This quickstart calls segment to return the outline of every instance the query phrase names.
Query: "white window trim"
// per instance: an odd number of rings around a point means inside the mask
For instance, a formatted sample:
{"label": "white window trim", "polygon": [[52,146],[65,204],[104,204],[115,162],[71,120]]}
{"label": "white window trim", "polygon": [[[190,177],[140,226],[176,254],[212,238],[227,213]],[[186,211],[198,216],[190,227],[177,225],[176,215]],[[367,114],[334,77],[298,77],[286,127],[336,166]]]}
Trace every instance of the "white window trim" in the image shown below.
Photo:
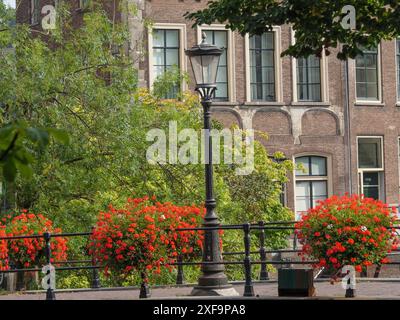
{"label": "white window trim", "polygon": [[327,176],[296,176],[296,170],[293,170],[293,179],[294,183],[293,184],[294,206],[295,217],[298,211],[296,207],[296,201],[297,197],[296,190],[296,181],[327,181],[327,195],[329,199],[333,194],[333,190],[332,167],[332,156],[322,153],[310,153],[304,152],[306,153],[300,153],[293,156],[293,163],[295,163],[296,158],[303,157],[322,157],[326,158],[327,172]]}
{"label": "white window trim", "polygon": [[215,103],[220,103],[229,102],[233,103],[236,101],[235,76],[235,51],[234,38],[234,34],[231,29],[226,29],[226,26],[222,24],[213,24],[209,25],[205,25],[197,26],[197,44],[201,43],[202,39],[202,30],[208,30],[227,31],[227,39],[228,43],[227,54],[228,76],[228,101],[214,102]]}
{"label": "white window trim", "polygon": [[[400,43],[400,38],[399,38],[394,41],[395,47],[395,59],[396,77],[396,90],[397,102],[397,106],[400,106],[400,94],[399,87],[400,89],[399,77],[398,73],[400,73],[400,61],[398,61],[400,58],[400,56],[398,56],[397,47],[397,41],[399,41]],[[400,52],[399,53],[400,55]]]}
{"label": "white window trim", "polygon": [[[357,136],[356,144],[357,164],[357,169],[359,173],[362,171],[372,172],[379,171],[384,171],[384,143],[383,136]],[[366,139],[364,138],[375,139],[379,139],[381,142],[381,162],[382,166],[379,168],[359,168],[359,154],[358,150],[359,140],[362,139]]]}
{"label": "white window trim", "polygon": [[[399,183],[398,194],[400,194],[400,137],[398,137],[398,181]],[[400,212],[400,203],[398,204],[399,208],[399,214]]]}
{"label": "white window trim", "polygon": [[351,59],[353,63],[354,77],[354,92],[356,104],[369,105],[382,105],[383,101],[382,100],[382,76],[381,72],[382,68],[381,63],[381,44],[379,44],[377,48],[378,50],[377,62],[378,84],[378,100],[367,100],[359,99],[357,96],[357,87],[356,66],[356,59]]}
{"label": "white window trim", "polygon": [[79,0],[79,8],[81,9],[85,9],[89,6],[90,2],[90,0],[85,3],[87,4],[84,4],[84,1],[86,0]]}
{"label": "white window trim", "polygon": [[30,3],[30,15],[31,13],[30,19],[31,25],[35,25],[39,24],[40,16],[40,9],[37,17],[37,21],[34,21],[36,7],[35,6],[35,0],[31,0]]}
{"label": "white window trim", "polygon": [[[274,70],[275,74],[275,101],[258,101],[256,102],[268,103],[272,103],[276,102],[280,103],[283,102],[282,81],[282,60],[280,56],[281,54],[281,26],[274,26],[271,31],[274,32],[274,60],[275,66]],[[246,102],[250,103],[254,101],[251,100],[251,88],[250,84],[251,80],[250,65],[250,51],[249,34],[246,34],[244,38],[245,42],[245,67],[246,89]]]}
{"label": "white window trim", "polygon": [[378,188],[379,200],[385,201],[385,180],[384,171],[380,171],[376,170],[372,171],[365,170],[361,170],[358,174],[358,191],[359,195],[364,194],[364,190],[363,177],[364,173],[372,172],[373,173],[378,173],[378,180],[379,178],[378,184],[379,182]]}
{"label": "white window trim", "polygon": [[[385,201],[385,178],[384,174],[385,170],[384,159],[385,161],[384,154],[384,143],[383,136],[357,136],[356,146],[357,162],[357,176],[358,192],[359,194],[363,194],[364,187],[363,183],[363,179],[361,178],[364,173],[372,172],[376,172],[381,173],[380,178],[382,178],[382,181],[379,181],[379,192],[378,190],[380,200]],[[359,154],[358,150],[359,140],[364,138],[368,138],[379,139],[381,142],[381,164],[382,164],[381,168],[359,168]],[[384,175],[381,177],[382,173]]]}
{"label": "white window trim", "polygon": [[[179,66],[181,73],[187,72],[187,59],[185,54],[185,50],[187,45],[186,38],[187,40],[186,31],[186,24],[180,24],[160,23],[156,23],[151,26],[148,30],[148,59],[149,81],[149,88],[152,89],[154,84],[155,78],[152,71],[153,67],[153,29],[162,29],[179,30],[180,39],[179,62]],[[185,81],[183,81],[181,88],[182,91],[185,91],[187,89],[187,85]]]}
{"label": "white window trim", "polygon": [[[329,103],[329,89],[328,66],[327,58],[323,49],[322,51],[322,55],[320,59],[321,87],[321,101],[299,101],[297,91],[297,59],[293,57],[291,58],[292,64],[292,93],[293,91],[292,102],[295,103],[308,104]],[[290,27],[291,33],[291,45],[295,44],[295,31]]]}

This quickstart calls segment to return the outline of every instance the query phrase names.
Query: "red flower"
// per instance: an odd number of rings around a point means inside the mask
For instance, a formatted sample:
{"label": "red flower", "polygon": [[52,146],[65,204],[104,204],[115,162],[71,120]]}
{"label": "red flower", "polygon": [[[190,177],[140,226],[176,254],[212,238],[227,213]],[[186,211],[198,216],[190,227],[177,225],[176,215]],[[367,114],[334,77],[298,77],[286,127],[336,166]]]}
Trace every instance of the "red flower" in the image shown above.
{"label": "red flower", "polygon": [[190,228],[199,226],[206,211],[202,208],[183,206],[179,207],[169,203],[153,202],[155,198],[144,197],[135,199],[128,199],[126,206],[120,209],[110,205],[108,212],[99,214],[97,224],[90,241],[89,248],[100,264],[106,265],[105,274],[109,276],[109,270],[117,273],[144,273],[153,272],[158,273],[164,265],[168,270],[172,269],[169,263],[179,255],[184,255],[186,261],[197,257],[201,254],[201,249],[204,236],[204,232],[186,231],[175,231],[180,228]]}
{"label": "red flower", "polygon": [[330,257],[329,260],[334,264],[336,264],[338,261],[336,258],[332,257]]}
{"label": "red flower", "polygon": [[321,202],[302,216],[300,221],[296,225],[298,238],[302,246],[301,256],[320,261],[324,258],[328,267],[338,268],[349,263],[358,265],[357,269],[384,261],[387,254],[397,246],[398,242],[395,228],[395,217],[388,206],[379,201],[356,195],[351,196],[346,195],[342,197],[334,196]]}

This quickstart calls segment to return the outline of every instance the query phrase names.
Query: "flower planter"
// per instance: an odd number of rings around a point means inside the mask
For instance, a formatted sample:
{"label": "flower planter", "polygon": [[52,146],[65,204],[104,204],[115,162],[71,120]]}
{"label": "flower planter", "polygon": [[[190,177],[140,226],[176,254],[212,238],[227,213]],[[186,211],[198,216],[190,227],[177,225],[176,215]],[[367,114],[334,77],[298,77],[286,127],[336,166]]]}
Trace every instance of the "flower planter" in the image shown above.
{"label": "flower planter", "polygon": [[314,296],[315,292],[313,280],[313,269],[289,269],[283,268],[278,270],[278,296],[297,297],[309,297]]}

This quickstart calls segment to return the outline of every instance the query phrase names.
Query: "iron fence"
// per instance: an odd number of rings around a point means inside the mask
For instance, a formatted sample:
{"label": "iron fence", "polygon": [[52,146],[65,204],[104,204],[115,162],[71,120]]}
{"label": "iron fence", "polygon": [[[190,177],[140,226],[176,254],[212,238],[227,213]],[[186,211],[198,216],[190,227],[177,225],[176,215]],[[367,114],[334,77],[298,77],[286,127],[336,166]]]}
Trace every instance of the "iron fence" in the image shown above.
{"label": "iron fence", "polygon": [[[265,231],[284,231],[282,230],[294,231],[296,221],[287,221],[267,222],[261,221],[257,223],[250,223],[231,225],[222,225],[215,227],[180,228],[175,230],[180,232],[191,231],[232,230],[241,230],[243,233],[243,251],[231,252],[223,252],[222,255],[226,257],[231,256],[244,256],[243,259],[231,261],[214,262],[192,261],[184,261],[183,256],[179,255],[174,263],[168,264],[177,267],[176,285],[181,285],[185,283],[184,266],[200,266],[206,264],[242,265],[244,269],[244,292],[243,296],[248,297],[254,296],[254,280],[252,276],[252,265],[260,265],[260,272],[257,280],[265,281],[270,279],[267,268],[268,265],[312,265],[318,263],[318,261],[312,260],[285,260],[280,256],[284,253],[298,253],[302,251],[298,247],[296,233],[293,233],[293,243],[291,248],[281,249],[268,249],[265,247],[266,239]],[[90,256],[90,259],[59,261],[53,261],[51,264],[51,239],[59,237],[67,238],[74,237],[90,237],[93,233],[93,227],[91,232],[69,233],[51,234],[47,232],[42,234],[7,237],[0,237],[0,240],[12,241],[10,240],[44,238],[44,255],[47,265],[55,265],[54,270],[57,271],[84,270],[92,270],[91,289],[97,289],[101,288],[99,270],[104,266],[100,266],[94,255]],[[44,268],[26,268],[20,269],[14,268],[2,271],[0,273],[15,273],[40,272]],[[255,230],[259,231],[257,250],[251,250],[251,232]],[[145,281],[141,285],[139,297],[143,298],[148,297],[149,288]],[[46,300],[55,300],[55,290],[49,286],[46,292]],[[267,254],[278,254],[279,260],[267,259]],[[378,264],[373,277],[378,278],[382,267]],[[387,262],[387,264],[391,264],[400,265],[400,262]],[[258,259],[251,259],[257,254]],[[395,226],[396,229],[400,229],[400,226]],[[75,265],[73,266],[60,266],[62,265]],[[399,250],[393,254],[399,254]],[[47,271],[46,276],[51,272]],[[50,279],[47,284],[50,285]],[[321,273],[317,273],[317,277]]]}

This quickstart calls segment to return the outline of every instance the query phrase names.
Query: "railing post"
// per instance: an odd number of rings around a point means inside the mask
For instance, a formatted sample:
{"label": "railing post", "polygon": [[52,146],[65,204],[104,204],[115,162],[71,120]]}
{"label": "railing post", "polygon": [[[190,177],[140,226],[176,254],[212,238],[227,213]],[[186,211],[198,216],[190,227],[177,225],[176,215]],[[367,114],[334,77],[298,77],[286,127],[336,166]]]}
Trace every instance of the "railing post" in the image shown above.
{"label": "railing post", "polygon": [[245,285],[244,292],[243,296],[248,297],[252,297],[255,295],[252,280],[251,270],[250,249],[250,227],[251,227],[249,223],[243,225],[244,237],[245,256],[244,260],[245,274]]}
{"label": "railing post", "polygon": [[298,233],[294,232],[293,245],[293,250],[297,250],[297,234]]}
{"label": "railing post", "polygon": [[[47,265],[51,265],[51,246],[50,242],[51,236],[49,232],[46,232],[42,235],[44,236],[45,244],[45,256],[47,264]],[[46,300],[56,300],[55,292],[54,291],[51,287],[51,283],[50,270],[48,270],[46,275],[48,278],[47,282],[48,286],[48,288],[46,294]]]}
{"label": "railing post", "polygon": [[260,274],[259,276],[260,280],[269,280],[269,274],[268,276],[267,266],[265,262],[266,260],[265,238],[265,232],[264,228],[265,224],[264,221],[259,221],[258,225],[262,228],[260,228],[259,247],[260,246],[259,250],[260,254],[261,266]]}
{"label": "railing post", "polygon": [[[92,289],[96,289],[101,288],[101,284],[100,279],[99,272],[98,268],[93,268],[92,271],[92,282],[91,287]],[[91,256],[92,262],[92,266],[98,267],[97,266],[97,264],[98,262],[96,257],[94,251]],[[95,227],[92,227],[92,234],[93,234]]]}
{"label": "railing post", "polygon": [[181,264],[183,260],[182,257],[182,255],[178,255],[177,260],[178,264],[177,273],[176,283],[177,285],[181,285],[185,283],[183,268],[183,265]]}
{"label": "railing post", "polygon": [[381,269],[381,265],[377,265],[376,270],[375,268],[374,278],[379,278],[380,273]]}
{"label": "railing post", "polygon": [[149,287],[147,282],[148,282],[146,275],[143,271],[141,274],[142,283],[141,284],[139,299],[146,298],[150,298],[151,296]]}

